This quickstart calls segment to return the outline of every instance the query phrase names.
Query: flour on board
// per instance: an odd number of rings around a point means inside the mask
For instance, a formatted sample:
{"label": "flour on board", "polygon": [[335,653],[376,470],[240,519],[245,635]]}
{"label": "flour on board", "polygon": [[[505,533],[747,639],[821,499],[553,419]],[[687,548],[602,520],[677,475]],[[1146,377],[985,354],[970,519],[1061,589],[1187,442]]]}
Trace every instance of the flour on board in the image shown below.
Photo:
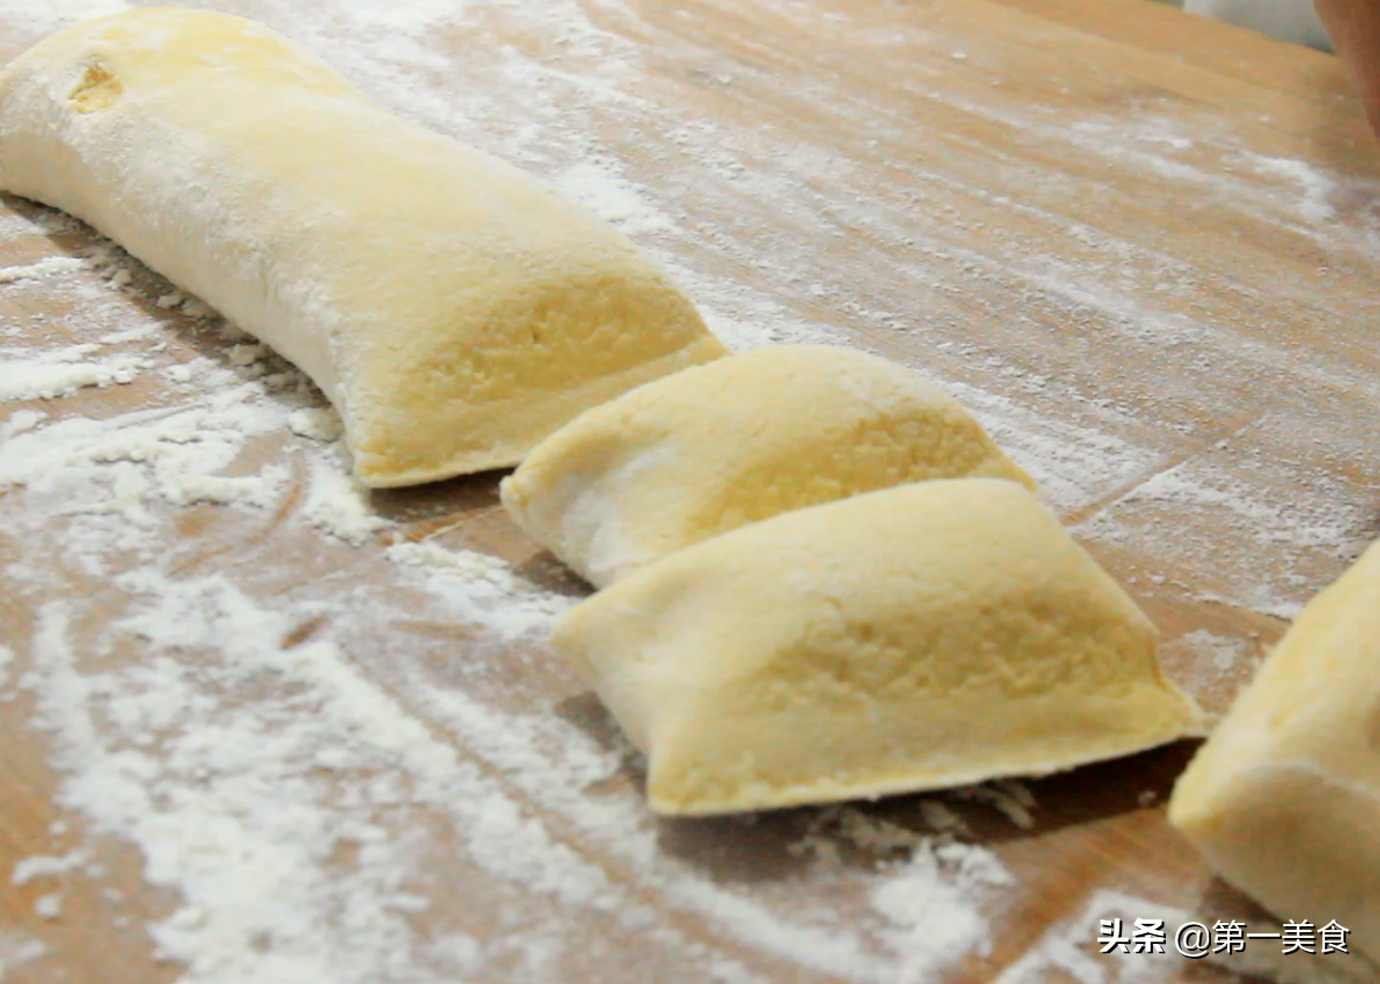
{"label": "flour on board", "polygon": [[78,258],[57,256],[43,259],[30,264],[0,267],[0,284],[24,279],[39,279],[81,268],[83,262]]}
{"label": "flour on board", "polygon": [[288,425],[294,433],[322,442],[329,443],[340,438],[343,432],[343,424],[337,412],[332,407],[310,407],[294,411],[288,418]]}
{"label": "flour on board", "polygon": [[389,527],[389,522],[370,509],[371,492],[348,470],[347,453],[338,441],[331,444],[325,456],[314,458],[310,466],[310,486],[305,500],[304,514],[310,524],[325,532],[354,544],[361,544],[374,534]]}
{"label": "flour on board", "polygon": [[[906,852],[875,879],[875,926],[847,932],[787,893],[769,905],[750,898],[657,851],[656,832],[633,790],[613,799],[588,795],[588,785],[607,778],[620,761],[553,716],[492,711],[456,688],[397,688],[435,713],[435,719],[501,772],[491,774],[436,735],[397,696],[362,675],[341,645],[327,638],[292,644],[292,618],[284,611],[256,604],[221,577],[174,580],[145,567],[116,579],[135,598],[128,615],[110,626],[83,626],[69,602],[40,606],[26,686],[36,697],[36,722],[53,736],[55,762],[66,775],[60,805],[80,811],[97,832],[131,839],[145,855],[145,878],[181,892],[181,908],[148,928],[164,956],[188,963],[189,980],[211,984],[259,978],[290,956],[299,982],[364,981],[385,973],[440,980],[448,968],[406,928],[411,915],[445,905],[445,886],[429,876],[425,813],[438,810],[466,850],[447,865],[451,875],[477,868],[485,878],[548,902],[525,903],[595,914],[607,933],[651,930],[669,957],[695,948],[574,848],[563,828],[570,821],[634,871],[630,885],[663,895],[664,904],[723,919],[726,932],[849,981],[921,981],[986,936],[986,920],[971,897],[1012,879],[985,848],[919,838],[896,841]],[[464,948],[471,971],[502,955],[502,935],[496,947],[476,941]],[[70,866],[43,859],[20,871],[25,880],[42,879]],[[856,812],[848,837],[867,848],[879,837]],[[108,668],[86,673],[78,668],[76,637]],[[895,963],[866,951],[867,936],[895,954]],[[339,868],[329,861],[347,843],[356,860]],[[338,927],[312,916],[327,911],[339,913]],[[513,783],[544,809],[506,790]],[[136,658],[118,659],[137,640]]]}
{"label": "flour on board", "polygon": [[446,548],[432,542],[399,543],[386,548],[386,556],[401,568],[399,575],[403,582],[416,585],[446,606],[453,617],[463,623],[483,624],[502,641],[541,638],[555,617],[577,600],[548,591],[518,575],[505,563],[497,558],[473,550]]}
{"label": "flour on board", "polygon": [[[87,254],[3,268],[5,364],[32,363],[132,384],[102,395],[101,413],[73,395],[0,404],[0,517],[20,551],[0,577],[39,619],[32,636],[8,640],[10,687],[20,681],[51,744],[59,802],[84,829],[133,847],[144,880],[170,890],[171,910],[146,931],[186,984],[598,979],[620,984],[646,978],[629,954],[721,984],[779,981],[927,982],[992,943],[997,912],[1019,889],[993,849],[967,842],[971,805],[957,796],[919,798],[917,832],[855,808],[759,818],[766,874],[744,879],[737,859],[690,853],[644,808],[635,756],[572,674],[540,646],[545,627],[573,598],[443,534],[409,543],[397,493],[370,493],[353,483],[332,413],[304,377],[108,243]],[[1209,575],[1226,605],[1292,611],[1367,530],[1365,494],[1277,451],[1296,443],[1344,459],[1334,424],[1377,393],[1344,351],[1303,367],[1289,348],[1245,337],[1221,312],[1328,320],[1330,299],[1315,281],[1261,274],[1269,286],[1238,282],[1098,222],[1120,191],[1097,175],[1038,175],[1020,161],[961,144],[886,95],[827,125],[838,140],[813,141],[768,115],[727,122],[664,95],[676,81],[649,65],[647,51],[674,53],[702,97],[814,113],[857,97],[818,64],[774,74],[699,41],[692,21],[631,4],[334,1],[257,10],[385,105],[542,175],[662,259],[734,349],[796,340],[868,345],[921,371],[964,401],[1084,537],[1115,547],[1142,545]],[[1018,113],[988,78],[1001,53],[935,26],[869,34],[876,57],[941,58],[949,77],[931,86],[898,80],[910,97],[1039,147],[1054,159],[1069,146],[1133,177],[1146,207],[1163,206],[1171,184],[1338,262],[1372,266],[1380,250],[1373,220],[1341,207],[1366,184],[1289,161],[1242,159],[1237,136],[1193,130],[1164,103],[1075,119],[1057,97]],[[1084,984],[1131,980],[1085,952],[1090,919],[1156,913],[1138,900],[1099,895],[1004,971],[1006,984],[1066,973]],[[0,0],[0,21],[31,42],[69,17],[122,7],[118,0]],[[1274,458],[1218,452],[1184,407],[1276,441]],[[1236,421],[1226,382],[1261,388],[1309,387],[1263,422]],[[56,213],[30,210],[0,215],[0,245],[80,233]],[[94,853],[46,853],[15,870],[26,880],[100,878]],[[770,0],[757,13],[804,32],[838,32],[812,5]],[[1019,828],[1032,819],[1028,788],[1015,785],[975,794]],[[0,965],[45,958],[42,944],[0,937]],[[1110,333],[1142,359],[1110,366],[1100,348]],[[1234,162],[1279,177],[1264,191],[1223,169]],[[1206,551],[1200,532],[1225,520],[1226,547]],[[955,170],[982,171],[954,207]],[[921,161],[905,141],[918,130],[936,151]],[[56,297],[68,313],[23,315]],[[1275,501],[1277,488],[1303,489],[1292,504]],[[806,875],[833,895],[801,891]],[[456,36],[476,57],[454,58]]]}
{"label": "flour on board", "polygon": [[114,384],[129,384],[149,363],[139,356],[121,355],[95,359],[89,358],[100,350],[98,345],[88,343],[24,357],[25,353],[0,349],[0,403],[40,399],[46,400],[68,395],[84,387],[105,387]]}
{"label": "flour on board", "polygon": [[1086,984],[1148,984],[1170,978],[1182,962],[1169,945],[1164,953],[1100,954],[1089,951],[1088,942],[1102,919],[1121,918],[1126,925],[1134,925],[1136,919],[1162,919],[1171,932],[1185,921],[1194,918],[1189,911],[1113,890],[1097,890],[1077,914],[1052,926],[1021,956],[1005,967],[992,984],[1044,984],[1047,980],[1068,978]]}
{"label": "flour on board", "polygon": [[29,938],[0,929],[0,980],[4,979],[8,970],[14,970],[43,956],[48,952],[48,948],[39,940]]}

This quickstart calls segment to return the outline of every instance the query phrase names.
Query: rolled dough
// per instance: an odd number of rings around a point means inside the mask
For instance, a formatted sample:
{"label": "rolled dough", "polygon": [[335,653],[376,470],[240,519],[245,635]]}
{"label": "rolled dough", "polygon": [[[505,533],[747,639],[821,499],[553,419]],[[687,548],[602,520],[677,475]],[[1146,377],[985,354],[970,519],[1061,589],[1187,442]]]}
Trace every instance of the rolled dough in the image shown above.
{"label": "rolled dough", "polygon": [[382,109],[310,55],[263,27],[230,15],[172,8],[137,8],[63,29],[17,58],[0,75],[0,189],[63,209],[91,224],[172,281],[199,296],[305,370],[341,412],[357,475],[371,486],[399,485],[514,464],[539,440],[580,412],[649,379],[726,353],[661,268],[616,231],[515,168]]}
{"label": "rolled dough", "polygon": [[1169,821],[1187,836],[1215,870],[1283,919],[1312,921],[1316,927],[1335,920],[1352,931],[1351,941],[1380,964],[1380,545],[1372,545],[1342,577],[1310,601],[1178,780],[1169,807]]}
{"label": "rolled dough", "polygon": [[1155,656],[1155,630],[1134,603],[1019,484],[1002,479],[966,478],[915,483],[782,514],[669,554],[569,610],[554,626],[554,647],[584,672],[649,762],[648,792],[653,810],[668,814],[708,814],[878,795],[976,782],[999,776],[1047,773],[1202,733],[1202,716],[1191,700],[1162,678]]}
{"label": "rolled dough", "polygon": [[760,348],[660,379],[581,415],[541,443],[500,487],[504,504],[520,526],[592,583],[603,586],[666,554],[720,533],[788,511],[911,481],[972,475],[1010,478],[1032,487],[1035,483],[997,448],[975,419],[955,399],[900,365],[853,349],[800,345]]}

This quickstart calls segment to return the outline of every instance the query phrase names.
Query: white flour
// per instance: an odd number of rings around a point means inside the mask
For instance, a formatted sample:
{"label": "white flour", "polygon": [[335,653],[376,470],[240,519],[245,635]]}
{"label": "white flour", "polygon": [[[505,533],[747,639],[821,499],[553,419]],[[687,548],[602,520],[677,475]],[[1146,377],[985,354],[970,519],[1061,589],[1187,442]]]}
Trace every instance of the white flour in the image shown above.
{"label": "white flour", "polygon": [[362,544],[373,534],[387,528],[390,524],[371,509],[369,490],[348,471],[347,453],[340,444],[331,444],[328,456],[313,459],[310,468],[310,486],[306,499],[304,513],[309,523],[321,530],[354,544]]}
{"label": "white flour", "polygon": [[451,617],[462,623],[483,624],[499,639],[505,641],[541,637],[549,627],[552,619],[576,600],[544,590],[526,579],[514,574],[510,567],[497,558],[470,550],[449,550],[431,542],[396,544],[385,549],[386,557],[405,569],[398,573],[402,583],[418,586],[443,604]]}
{"label": "white flour", "polygon": [[1047,981],[1069,979],[1085,984],[1145,984],[1176,979],[1187,961],[1175,953],[1171,942],[1165,953],[1101,954],[1088,943],[1096,936],[1100,920],[1120,918],[1128,928],[1138,919],[1162,919],[1170,935],[1185,921],[1196,918],[1188,911],[1112,890],[1099,890],[1091,896],[1077,915],[1051,926],[1034,946],[1004,969],[992,984],[1043,984]]}
{"label": "white flour", "polygon": [[[141,847],[148,881],[178,889],[184,901],[170,917],[148,927],[164,956],[187,963],[186,982],[251,982],[291,975],[298,982],[444,978],[445,973],[480,972],[493,948],[475,940],[464,948],[468,966],[455,968],[413,936],[408,917],[444,903],[446,888],[427,876],[427,811],[442,815],[465,846],[462,868],[474,865],[489,883],[534,895],[559,909],[589,913],[639,932],[658,924],[654,913],[573,848],[568,823],[629,869],[636,892],[656,892],[664,906],[725,920],[720,930],[845,980],[918,982],[986,937],[987,925],[973,895],[1012,882],[997,858],[983,848],[913,836],[882,840],[877,823],[845,807],[845,839],[862,848],[906,849],[878,878],[872,893],[875,929],[846,931],[785,895],[777,903],[754,901],[657,850],[657,832],[632,789],[615,798],[589,796],[588,786],[612,775],[622,760],[550,714],[495,712],[457,690],[404,686],[458,742],[442,741],[399,699],[361,674],[336,641],[315,637],[293,644],[295,617],[255,603],[219,576],[177,581],[145,568],[115,579],[133,600],[127,616],[110,625],[78,629],[71,604],[56,601],[40,606],[25,685],[36,697],[35,721],[54,736],[54,762],[66,775],[60,804],[87,817],[94,833],[121,835]],[[19,882],[58,876],[85,862],[79,855],[31,860],[14,873]],[[659,927],[655,937],[669,959],[697,953],[674,929]],[[86,674],[78,668],[74,636],[101,662],[119,667]],[[484,581],[504,583],[503,573],[476,561]],[[867,953],[869,935],[899,963]],[[346,844],[354,863],[332,864]],[[137,658],[119,659],[136,640]]]}
{"label": "white flour", "polygon": [[73,271],[82,267],[82,261],[76,258],[60,257],[49,257],[31,264],[23,265],[0,267],[0,284],[25,279],[41,279],[52,275]]}
{"label": "white flour", "polygon": [[[13,518],[37,532],[65,520],[61,554],[108,579],[126,614],[109,625],[83,625],[71,603],[35,600],[38,623],[25,648],[23,688],[35,700],[35,722],[52,735],[62,806],[85,818],[90,833],[118,836],[140,849],[145,880],[177,891],[179,905],[147,928],[161,955],[185,964],[185,982],[339,981],[560,978],[575,938],[631,933],[669,962],[731,984],[767,981],[732,952],[693,941],[676,926],[683,912],[772,960],[848,981],[920,981],[988,938],[987,917],[978,903],[1005,870],[985,848],[917,840],[872,879],[865,925],[845,932],[828,910],[803,911],[786,884],[767,894],[736,891],[663,851],[636,787],[592,799],[586,787],[614,776],[624,760],[549,713],[499,709],[407,663],[365,675],[341,645],[375,636],[403,612],[357,586],[263,605],[223,575],[181,577],[168,571],[169,559],[145,549],[174,507],[211,500],[262,514],[281,508],[290,470],[305,486],[294,521],[358,544],[392,527],[348,474],[334,414],[321,407],[293,407],[304,391],[297,374],[268,365],[255,345],[226,348],[224,364],[204,357],[160,369],[161,405],[96,419],[23,407],[6,418],[0,479],[25,505]],[[424,540],[387,546],[397,589],[415,592],[411,617],[478,628],[469,645],[477,655],[514,640],[541,640],[552,618],[575,599],[545,590],[493,557]],[[482,878],[487,899],[510,897],[513,915],[479,933],[441,919],[451,883],[436,884],[437,864],[459,878]],[[80,852],[23,861],[12,876],[23,883],[96,876],[96,861]],[[273,438],[291,454],[240,473],[255,442]],[[467,845],[456,858],[432,858],[437,819]],[[41,593],[51,575],[18,563],[3,573]],[[63,892],[40,895],[36,915],[61,921]],[[587,842],[623,869],[617,882],[580,848]],[[119,344],[146,344],[151,334],[128,322]],[[422,935],[413,924],[422,913],[449,929]],[[549,907],[543,927],[521,911]],[[578,936],[548,927],[569,924],[577,913]],[[335,630],[312,627],[328,615]]]}
{"label": "white flour", "polygon": [[8,970],[16,969],[45,955],[48,951],[46,946],[38,940],[27,938],[0,930],[0,980],[4,979]]}
{"label": "white flour", "polygon": [[[415,542],[407,493],[369,493],[350,477],[338,419],[299,373],[110,246],[1,268],[0,436],[0,586],[38,620],[0,647],[0,702],[28,708],[51,742],[60,802],[91,843],[19,862],[11,877],[41,887],[40,914],[64,924],[68,884],[102,881],[100,834],[133,848],[144,880],[170,890],[171,910],[145,928],[186,984],[599,980],[613,984],[658,978],[745,984],[838,981],[921,984],[993,944],[1002,912],[1022,891],[994,848],[968,843],[975,809],[997,810],[1015,835],[1040,819],[1029,786],[1003,783],[915,801],[915,829],[850,806],[723,822],[725,857],[645,810],[634,756],[575,679],[541,645],[551,619],[576,599],[534,565],[464,548],[449,530]],[[999,86],[1001,50],[933,28],[862,29],[876,58],[940,56],[946,76],[928,88],[898,80],[911,97],[1025,141],[1056,162],[1067,149],[1135,179],[1121,185],[1054,167],[1046,173],[941,132],[904,102],[864,104],[832,67],[807,65],[779,78],[697,39],[693,18],[620,3],[333,0],[329,5],[211,5],[258,16],[315,50],[382,103],[534,171],[657,254],[733,348],[797,341],[860,342],[913,365],[967,403],[1083,538],[1164,561],[1136,590],[1180,590],[1236,608],[1290,614],[1371,531],[1367,493],[1336,477],[1360,466],[1336,433],[1378,394],[1346,348],[1321,349],[1312,363],[1232,319],[1285,320],[1326,329],[1366,303],[1274,269],[1245,284],[1212,269],[1214,239],[1192,258],[1102,224],[1128,185],[1171,216],[1184,192],[1339,264],[1372,268],[1380,248],[1375,219],[1345,205],[1371,186],[1285,157],[1245,154],[1240,134],[1192,129],[1164,103],[1113,113],[1070,110],[1056,99],[1017,112]],[[1042,981],[1060,973],[1087,984],[1141,979],[1085,952],[1096,918],[1170,911],[1115,893],[1099,893],[1003,972],[1002,984]],[[117,0],[0,1],[15,47],[69,20],[123,7]],[[811,143],[770,113],[717,113],[680,100],[689,91],[744,107],[840,108],[829,142]],[[1208,662],[1198,682],[1214,685],[1248,652],[1240,637],[1198,631],[1181,644]],[[61,953],[0,930],[0,967],[62,968]],[[759,15],[825,38],[845,29],[813,6],[765,3]],[[33,249],[71,222],[0,215],[0,244]],[[1281,391],[1269,421],[1237,421],[1237,384]],[[1098,341],[1109,335],[1141,359],[1111,363]],[[903,140],[919,127],[937,150],[918,161]],[[1234,166],[1277,179],[1265,190],[1225,169]],[[691,89],[674,89],[666,63],[687,71]],[[1221,418],[1222,434],[1199,432],[1198,418]]]}
{"label": "white flour", "polygon": [[1250,641],[1237,638],[1219,636],[1205,630],[1196,630],[1181,637],[1184,643],[1193,646],[1209,657],[1202,662],[1213,671],[1220,674],[1228,672],[1241,663],[1251,649]]}
{"label": "white flour", "polygon": [[312,407],[295,411],[289,415],[288,423],[294,433],[327,443],[337,440],[343,435],[343,424],[338,414],[333,408],[327,407],[320,408]]}
{"label": "white flour", "polygon": [[1276,175],[1286,178],[1294,182],[1303,196],[1298,208],[1301,217],[1310,223],[1320,223],[1335,217],[1335,211],[1329,202],[1329,197],[1338,191],[1337,184],[1319,169],[1301,161],[1270,157],[1254,154],[1243,154],[1243,161],[1261,173]]}
{"label": "white flour", "polygon": [[88,359],[100,349],[95,344],[83,344],[25,358],[22,353],[0,349],[0,402],[46,399],[69,395],[83,387],[130,383],[148,363],[138,356],[115,356],[105,359]]}

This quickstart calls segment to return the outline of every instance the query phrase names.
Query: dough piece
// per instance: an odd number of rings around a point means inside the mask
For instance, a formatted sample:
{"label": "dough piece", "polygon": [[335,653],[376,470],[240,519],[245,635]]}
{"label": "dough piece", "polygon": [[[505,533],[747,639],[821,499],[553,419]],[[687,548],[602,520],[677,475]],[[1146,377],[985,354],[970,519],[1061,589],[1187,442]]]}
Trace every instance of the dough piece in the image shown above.
{"label": "dough piece", "polygon": [[783,514],[670,554],[567,611],[554,626],[553,645],[591,679],[599,694],[649,761],[648,789],[652,808],[659,813],[699,815],[886,794],[971,783],[999,776],[1048,773],[1201,733],[1201,715],[1194,703],[1161,677],[1155,657],[1155,629],[1134,603],[1017,483],[999,479],[967,478],[911,484]]}
{"label": "dough piece", "polygon": [[761,348],[658,380],[583,414],[542,443],[501,486],[503,502],[520,526],[594,585],[603,586],[662,556],[715,535],[795,509],[912,481],[970,475],[1012,478],[1034,488],[1034,482],[999,450],[960,403],[900,365],[847,348],[802,345]]}
{"label": "dough piece", "polygon": [[1215,870],[1283,919],[1309,919],[1318,927],[1334,919],[1352,931],[1351,942],[1380,962],[1380,547],[1372,546],[1343,576],[1309,603],[1177,782],[1169,808],[1170,822],[1184,833]]}
{"label": "dough piece", "polygon": [[538,441],[580,412],[649,379],[726,353],[660,268],[619,233],[517,169],[385,111],[317,60],[262,26],[229,15],[173,8],[137,8],[63,29],[19,57],[0,75],[0,188],[71,212],[280,352],[310,375],[341,413],[358,477],[371,486],[396,486],[514,464]]}

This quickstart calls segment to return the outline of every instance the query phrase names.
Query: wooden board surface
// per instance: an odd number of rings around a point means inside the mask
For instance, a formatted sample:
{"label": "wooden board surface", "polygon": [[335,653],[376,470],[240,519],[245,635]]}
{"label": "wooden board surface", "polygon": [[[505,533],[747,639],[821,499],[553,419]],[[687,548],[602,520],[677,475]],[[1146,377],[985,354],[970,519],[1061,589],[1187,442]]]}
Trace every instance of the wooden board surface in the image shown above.
{"label": "wooden board surface", "polygon": [[[0,974],[7,982],[650,981],[1232,980],[1230,971],[1172,957],[1096,957],[1097,919],[1249,913],[1164,824],[1163,801],[1193,748],[1186,744],[1025,784],[725,820],[657,821],[642,806],[638,765],[585,685],[548,653],[541,633],[551,614],[586,590],[505,519],[490,475],[362,497],[348,488],[335,447],[297,432],[321,398],[282,363],[236,343],[158,277],[55,213],[11,197],[0,206],[0,265],[41,267],[0,275],[0,388],[27,372],[107,380],[61,396],[0,402],[0,697]],[[229,1],[203,5],[256,18],[303,42],[387,106],[530,169],[613,221],[669,265],[731,345],[817,339],[861,346],[917,368],[959,395],[1042,485],[1046,501],[1157,621],[1170,674],[1219,712],[1296,611],[1375,535],[1378,494],[1380,159],[1334,59],[1138,0],[728,0],[350,4]],[[0,60],[6,60],[83,6],[0,2]]]}

